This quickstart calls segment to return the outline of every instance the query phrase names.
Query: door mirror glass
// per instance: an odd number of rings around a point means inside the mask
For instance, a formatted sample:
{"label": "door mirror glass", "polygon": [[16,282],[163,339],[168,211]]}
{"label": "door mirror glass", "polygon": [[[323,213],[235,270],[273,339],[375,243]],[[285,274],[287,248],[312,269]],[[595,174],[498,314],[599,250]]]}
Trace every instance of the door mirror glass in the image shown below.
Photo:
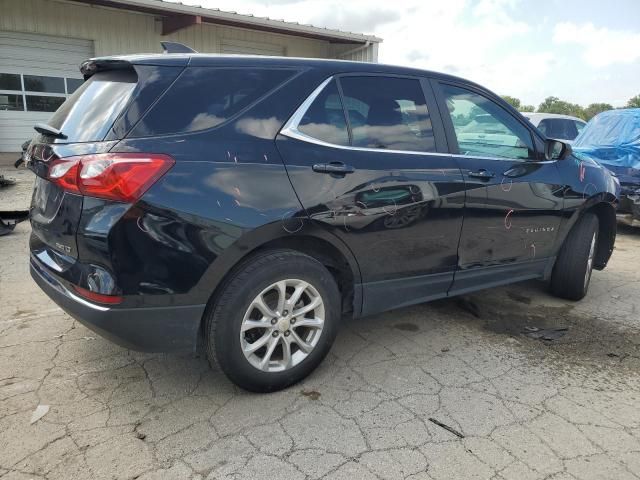
{"label": "door mirror glass", "polygon": [[545,156],[546,160],[561,160],[566,158],[571,155],[572,151],[571,146],[567,143],[558,140],[552,139],[547,139],[545,143]]}

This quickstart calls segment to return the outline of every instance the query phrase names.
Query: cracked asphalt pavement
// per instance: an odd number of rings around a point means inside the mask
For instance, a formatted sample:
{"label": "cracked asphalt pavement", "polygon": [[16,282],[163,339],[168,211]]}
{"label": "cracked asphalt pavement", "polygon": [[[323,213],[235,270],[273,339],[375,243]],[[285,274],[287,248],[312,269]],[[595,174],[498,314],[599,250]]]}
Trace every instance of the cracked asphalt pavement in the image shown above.
{"label": "cracked asphalt pavement", "polygon": [[[317,479],[603,479],[640,479],[640,231],[622,229],[609,268],[595,273],[588,298],[572,304],[549,296],[543,283],[530,282],[390,312],[370,318],[345,323],[328,358],[307,380],[284,391],[266,395],[246,393],[231,384],[218,369],[211,369],[204,357],[136,353],[111,344],[66,315],[39,290],[28,274],[28,223],[21,223],[12,234],[0,239],[0,479],[12,479]],[[561,337],[549,342],[526,335],[533,329],[567,329]],[[40,404],[50,406],[45,415],[31,424],[32,414]],[[448,426],[463,438],[429,420]]]}

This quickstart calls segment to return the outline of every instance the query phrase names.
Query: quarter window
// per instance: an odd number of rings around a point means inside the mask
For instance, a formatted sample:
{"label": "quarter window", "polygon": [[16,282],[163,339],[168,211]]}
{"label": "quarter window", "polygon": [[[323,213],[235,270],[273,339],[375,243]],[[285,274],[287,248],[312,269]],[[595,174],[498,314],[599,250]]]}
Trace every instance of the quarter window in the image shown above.
{"label": "quarter window", "polygon": [[352,134],[352,146],[368,148],[411,151],[435,151],[435,144],[431,121],[419,80],[402,78],[373,76],[354,77],[348,76],[340,79],[344,97],[344,104]]}
{"label": "quarter window", "polygon": [[459,87],[448,85],[442,85],[444,97],[452,120],[460,154],[464,155],[513,159],[535,159],[535,152],[529,130],[499,105],[483,96]]}
{"label": "quarter window", "polygon": [[[204,67],[189,67],[183,72],[170,89],[143,118],[129,135],[129,137],[138,137],[199,131],[209,129],[220,125],[251,105],[293,76],[297,72],[287,69],[260,69]],[[247,128],[261,129],[260,125],[247,125]]]}

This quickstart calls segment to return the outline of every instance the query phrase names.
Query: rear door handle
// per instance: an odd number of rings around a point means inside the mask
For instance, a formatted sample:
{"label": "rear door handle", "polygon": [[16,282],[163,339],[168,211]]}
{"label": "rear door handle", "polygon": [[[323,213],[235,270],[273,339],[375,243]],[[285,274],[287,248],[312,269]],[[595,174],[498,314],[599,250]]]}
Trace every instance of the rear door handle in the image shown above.
{"label": "rear door handle", "polygon": [[469,178],[470,177],[482,179],[487,179],[487,180],[495,177],[495,173],[488,171],[484,169],[480,169],[477,171],[473,172],[473,171],[468,173]]}
{"label": "rear door handle", "polygon": [[341,162],[332,162],[330,163],[314,164],[312,167],[313,172],[331,174],[341,176],[355,172],[355,168],[349,165],[347,165]]}

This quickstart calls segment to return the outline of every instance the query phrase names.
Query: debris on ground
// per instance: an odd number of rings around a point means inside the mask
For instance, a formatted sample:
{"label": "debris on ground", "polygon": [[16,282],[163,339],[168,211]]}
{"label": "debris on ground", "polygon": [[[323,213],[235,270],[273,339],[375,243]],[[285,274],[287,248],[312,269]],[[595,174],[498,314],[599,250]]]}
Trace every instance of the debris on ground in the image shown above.
{"label": "debris on ground", "polygon": [[49,405],[38,405],[36,409],[34,411],[32,415],[30,420],[30,424],[34,424],[48,413],[50,408]]}
{"label": "debris on ground", "polygon": [[314,400],[314,401],[319,399],[321,395],[320,392],[313,390],[303,390],[299,393],[302,395],[309,398],[310,400]]}
{"label": "debris on ground", "polygon": [[525,326],[523,332],[525,335],[531,338],[539,339],[547,341],[551,341],[556,340],[564,336],[568,332],[568,327],[564,327],[548,328],[542,329],[537,327]]}
{"label": "debris on ground", "polygon": [[11,186],[16,184],[16,180],[14,179],[6,178],[2,175],[0,175],[0,187],[4,187]]}
{"label": "debris on ground", "polygon": [[457,436],[460,438],[465,438],[465,436],[461,433],[449,426],[435,419],[430,417],[428,420],[444,429]]}

